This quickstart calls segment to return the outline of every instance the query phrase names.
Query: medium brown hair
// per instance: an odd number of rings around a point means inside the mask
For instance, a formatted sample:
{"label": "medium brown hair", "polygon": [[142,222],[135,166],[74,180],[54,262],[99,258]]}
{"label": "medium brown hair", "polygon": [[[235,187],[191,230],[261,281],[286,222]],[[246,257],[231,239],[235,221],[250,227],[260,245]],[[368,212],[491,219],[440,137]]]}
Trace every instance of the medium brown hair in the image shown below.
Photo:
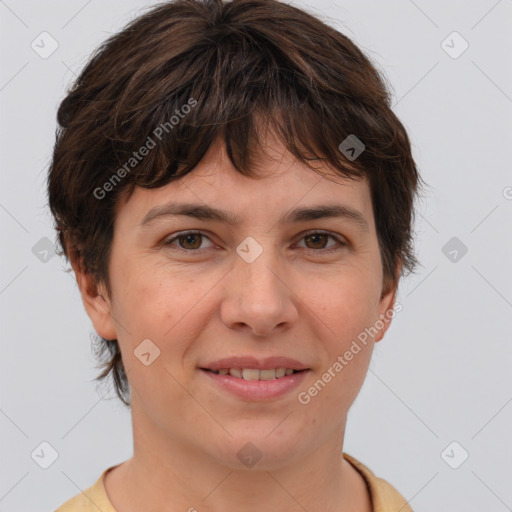
{"label": "medium brown hair", "polygon": [[[412,272],[417,264],[412,245],[413,202],[421,181],[415,165],[407,132],[390,108],[390,96],[383,78],[371,62],[349,38],[312,15],[278,0],[178,0],[157,4],[104,42],[93,54],[59,106],[57,117],[59,125],[48,177],[48,196],[62,253],[105,287],[111,297],[108,269],[116,207],[121,193],[128,199],[136,186],[152,189],[163,186],[191,172],[218,136],[224,140],[229,158],[242,176],[254,177],[255,160],[260,143],[262,119],[272,128],[286,148],[299,160],[316,172],[310,160],[321,159],[341,176],[351,179],[367,179],[369,183],[383,269],[385,289],[398,284],[399,273]],[[118,397],[129,406],[129,388],[117,340],[98,338],[103,369],[97,380],[112,374]],[[354,160],[338,147],[351,134],[365,145],[364,151]]]}

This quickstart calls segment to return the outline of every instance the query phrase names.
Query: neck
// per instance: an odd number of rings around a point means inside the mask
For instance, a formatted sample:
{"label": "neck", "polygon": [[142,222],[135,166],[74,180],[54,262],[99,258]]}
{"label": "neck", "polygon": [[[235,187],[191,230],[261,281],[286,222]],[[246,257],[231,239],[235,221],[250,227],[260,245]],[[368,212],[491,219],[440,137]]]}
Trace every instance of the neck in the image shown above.
{"label": "neck", "polygon": [[[322,444],[311,449],[297,450],[295,458],[283,460],[274,459],[265,466],[258,462],[251,467],[240,469],[240,464],[230,466],[223,458],[223,445],[213,449],[215,457],[185,443],[181,437],[172,437],[142,415],[134,413],[132,402],[132,420],[134,440],[134,456],[111,472],[105,480],[105,487],[110,500],[116,509],[125,512],[145,510],[216,512],[234,510],[243,510],[247,512],[266,512],[270,510],[340,512],[348,512],[356,509],[362,512],[371,511],[368,492],[360,474],[342,457],[345,422]],[[246,443],[241,440],[240,447]]]}

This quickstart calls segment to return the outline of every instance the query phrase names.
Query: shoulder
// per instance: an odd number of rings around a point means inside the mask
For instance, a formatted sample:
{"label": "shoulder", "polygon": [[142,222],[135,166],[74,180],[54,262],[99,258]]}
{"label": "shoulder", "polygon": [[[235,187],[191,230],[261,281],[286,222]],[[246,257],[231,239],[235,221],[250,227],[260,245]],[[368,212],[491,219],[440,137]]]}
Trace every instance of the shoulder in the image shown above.
{"label": "shoulder", "polygon": [[375,475],[369,468],[353,457],[343,452],[343,457],[354,466],[357,471],[362,475],[368,486],[372,499],[374,512],[394,512],[400,510],[400,512],[413,512],[408,504],[406,499],[389,483],[385,480]]}
{"label": "shoulder", "polygon": [[103,484],[103,480],[106,473],[116,466],[112,466],[105,470],[94,484],[80,493],[74,496],[61,505],[55,512],[97,512],[99,509],[103,512],[116,512],[109,500]]}

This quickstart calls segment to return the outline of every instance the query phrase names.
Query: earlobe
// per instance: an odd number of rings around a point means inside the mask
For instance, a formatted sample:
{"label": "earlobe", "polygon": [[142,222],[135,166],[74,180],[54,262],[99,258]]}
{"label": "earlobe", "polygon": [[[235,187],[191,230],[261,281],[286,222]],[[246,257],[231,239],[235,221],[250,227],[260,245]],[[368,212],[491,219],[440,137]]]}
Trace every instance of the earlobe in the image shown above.
{"label": "earlobe", "polygon": [[117,336],[111,312],[111,304],[108,295],[104,286],[97,284],[94,276],[80,268],[76,263],[72,263],[72,265],[81,296],[84,307],[98,335],[106,339],[117,339]]}

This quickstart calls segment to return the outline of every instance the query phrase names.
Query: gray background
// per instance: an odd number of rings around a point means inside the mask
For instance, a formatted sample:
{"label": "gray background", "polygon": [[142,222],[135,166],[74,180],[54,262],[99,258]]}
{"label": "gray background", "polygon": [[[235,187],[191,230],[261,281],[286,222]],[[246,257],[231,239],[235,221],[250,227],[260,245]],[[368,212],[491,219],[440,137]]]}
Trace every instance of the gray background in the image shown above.
{"label": "gray background", "polygon": [[[416,162],[430,187],[419,202],[416,226],[417,250],[423,265],[400,285],[398,299],[403,306],[383,341],[377,344],[367,379],[350,413],[344,449],[391,483],[405,496],[415,511],[487,512],[512,510],[512,449],[510,438],[512,419],[511,335],[512,291],[511,261],[512,179],[509,154],[512,143],[511,1],[315,1],[295,3],[325,17],[350,37],[368,54],[393,85],[394,109],[410,133]],[[0,254],[1,359],[0,436],[1,455],[0,512],[50,511],[93,483],[103,470],[132,456],[130,413],[114,399],[112,389],[96,387],[94,361],[90,346],[91,324],[83,308],[76,285],[63,260],[50,252],[54,234],[43,187],[54,141],[56,108],[69,84],[96,46],[152,2],[140,0],[41,1],[0,1],[1,55],[0,86],[1,127]],[[30,46],[45,30],[59,43],[56,51],[44,60]],[[58,452],[58,457],[48,469],[41,468],[31,456],[44,440]],[[463,41],[448,35],[456,30],[470,46],[459,56]]]}

